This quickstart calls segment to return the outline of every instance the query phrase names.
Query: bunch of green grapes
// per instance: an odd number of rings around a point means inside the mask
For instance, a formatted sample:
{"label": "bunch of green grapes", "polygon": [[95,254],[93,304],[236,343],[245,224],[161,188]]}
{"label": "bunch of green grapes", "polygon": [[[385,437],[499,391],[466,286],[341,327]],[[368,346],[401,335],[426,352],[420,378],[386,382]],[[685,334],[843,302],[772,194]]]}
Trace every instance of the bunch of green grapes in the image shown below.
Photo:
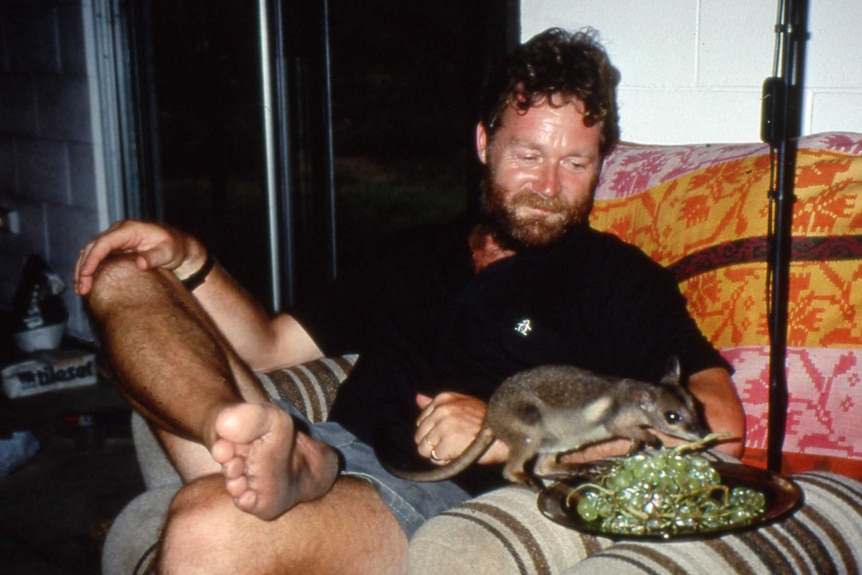
{"label": "bunch of green grapes", "polygon": [[577,513],[585,522],[601,521],[601,531],[613,534],[670,536],[674,534],[704,532],[724,528],[745,525],[765,511],[766,499],[762,492],[748,487],[729,487],[721,483],[721,478],[708,459],[691,451],[714,439],[714,435],[697,442],[683,445],[671,450],[662,449],[650,452],[643,452],[615,461],[611,468],[595,482],[579,485],[568,495],[567,502],[570,506],[576,493],[581,494],[576,506]]}

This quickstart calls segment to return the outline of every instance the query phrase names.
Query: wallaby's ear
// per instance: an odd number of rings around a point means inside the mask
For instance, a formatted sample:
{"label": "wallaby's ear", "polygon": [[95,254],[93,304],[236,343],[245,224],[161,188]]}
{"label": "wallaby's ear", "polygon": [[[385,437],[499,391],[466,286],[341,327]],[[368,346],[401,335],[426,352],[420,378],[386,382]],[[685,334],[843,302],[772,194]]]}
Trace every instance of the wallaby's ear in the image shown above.
{"label": "wallaby's ear", "polygon": [[651,390],[647,388],[650,386],[637,386],[630,389],[633,402],[640,407],[643,411],[648,412],[654,411],[656,407],[656,394]]}
{"label": "wallaby's ear", "polygon": [[665,371],[665,374],[660,382],[663,385],[680,385],[681,372],[680,363],[678,359],[675,355],[671,355],[668,360]]}

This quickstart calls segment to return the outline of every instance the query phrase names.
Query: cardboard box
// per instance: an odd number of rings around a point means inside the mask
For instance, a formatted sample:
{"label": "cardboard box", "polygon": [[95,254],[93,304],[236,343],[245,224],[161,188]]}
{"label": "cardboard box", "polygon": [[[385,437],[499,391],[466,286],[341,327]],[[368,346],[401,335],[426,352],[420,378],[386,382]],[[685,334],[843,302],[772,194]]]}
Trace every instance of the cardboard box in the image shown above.
{"label": "cardboard box", "polygon": [[81,387],[95,384],[99,380],[95,354],[78,350],[50,350],[30,354],[27,359],[6,367],[2,371],[2,382],[5,395],[10,398],[22,397],[51,391]]}

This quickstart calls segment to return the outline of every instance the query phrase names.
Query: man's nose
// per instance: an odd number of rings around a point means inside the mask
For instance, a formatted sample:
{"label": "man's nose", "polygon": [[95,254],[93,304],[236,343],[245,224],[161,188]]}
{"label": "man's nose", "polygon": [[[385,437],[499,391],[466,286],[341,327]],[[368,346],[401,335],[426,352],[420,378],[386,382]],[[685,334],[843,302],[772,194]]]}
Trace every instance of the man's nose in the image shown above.
{"label": "man's nose", "polygon": [[536,192],[545,197],[554,197],[560,194],[560,180],[557,166],[552,165],[544,168],[540,176],[535,189]]}

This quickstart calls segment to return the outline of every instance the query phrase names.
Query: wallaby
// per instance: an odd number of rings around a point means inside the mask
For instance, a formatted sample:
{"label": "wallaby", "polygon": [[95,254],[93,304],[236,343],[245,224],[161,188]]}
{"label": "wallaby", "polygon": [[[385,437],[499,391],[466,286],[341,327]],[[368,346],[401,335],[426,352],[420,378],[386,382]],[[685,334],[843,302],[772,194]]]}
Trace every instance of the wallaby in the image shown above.
{"label": "wallaby", "polygon": [[[680,367],[677,359],[672,356],[667,372],[659,384],[606,376],[572,366],[542,366],[519,372],[506,379],[490,398],[482,427],[474,440],[461,455],[439,468],[425,471],[389,470],[394,474],[414,481],[437,481],[447,479],[461,472],[480,457],[496,438],[505,443],[511,451],[502,475],[509,481],[538,487],[535,477],[549,476],[566,469],[559,461],[559,456],[591,444],[617,437],[631,439],[633,452],[644,445],[661,446],[660,440],[646,428],[651,428],[672,436],[688,440],[701,439],[706,432],[699,422],[692,397],[680,383]],[[525,470],[525,465],[538,454],[538,458],[531,471]]]}

